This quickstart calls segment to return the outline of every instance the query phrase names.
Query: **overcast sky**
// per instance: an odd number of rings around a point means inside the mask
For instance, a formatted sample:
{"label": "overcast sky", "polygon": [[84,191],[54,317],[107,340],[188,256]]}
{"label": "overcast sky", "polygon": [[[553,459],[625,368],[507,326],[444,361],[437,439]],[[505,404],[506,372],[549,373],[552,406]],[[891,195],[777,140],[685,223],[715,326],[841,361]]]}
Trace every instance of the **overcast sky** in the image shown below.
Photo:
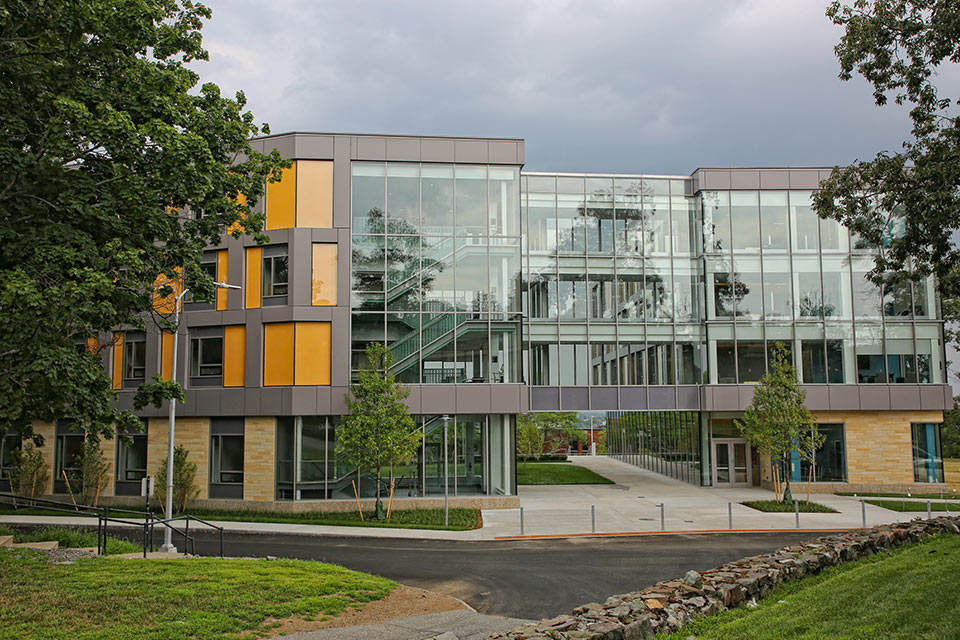
{"label": "overcast sky", "polygon": [[213,81],[230,94],[242,88],[258,121],[269,122],[273,132],[302,131],[520,137],[526,140],[526,170],[688,174],[700,166],[834,165],[871,157],[880,149],[898,150],[908,128],[906,116],[893,107],[877,108],[864,81],[840,82],[833,48],[842,33],[825,18],[822,0],[652,0],[569,2],[554,0],[415,1],[211,0],[214,16],[202,31],[211,62],[196,65],[203,81]]}

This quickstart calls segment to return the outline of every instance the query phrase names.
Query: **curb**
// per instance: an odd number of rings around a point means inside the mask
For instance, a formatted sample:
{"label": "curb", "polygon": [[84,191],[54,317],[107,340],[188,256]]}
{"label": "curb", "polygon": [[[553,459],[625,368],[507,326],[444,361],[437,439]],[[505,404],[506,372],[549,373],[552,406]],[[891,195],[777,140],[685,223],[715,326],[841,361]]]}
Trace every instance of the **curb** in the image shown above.
{"label": "curb", "polygon": [[655,536],[686,534],[695,534],[699,535],[708,534],[737,533],[753,534],[774,533],[822,533],[845,532],[860,529],[860,527],[851,527],[849,528],[790,528],[768,529],[730,529],[708,530],[685,530],[625,532],[585,533],[557,534],[522,535],[510,536],[497,536],[492,539],[499,541],[580,538],[603,537],[622,537]]}

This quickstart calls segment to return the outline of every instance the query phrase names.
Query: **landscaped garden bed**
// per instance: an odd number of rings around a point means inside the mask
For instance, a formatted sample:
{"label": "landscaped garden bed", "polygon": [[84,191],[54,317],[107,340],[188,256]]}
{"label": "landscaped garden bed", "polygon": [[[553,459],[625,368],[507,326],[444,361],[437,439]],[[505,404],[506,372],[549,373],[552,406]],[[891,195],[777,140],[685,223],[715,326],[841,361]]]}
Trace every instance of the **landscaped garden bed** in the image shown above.
{"label": "landscaped garden bed", "polygon": [[519,463],[517,469],[517,479],[518,485],[564,485],[587,484],[613,484],[613,481],[584,467],[572,464],[550,463]]}
{"label": "landscaped garden bed", "polygon": [[[795,507],[793,502],[778,502],[774,500],[743,501],[742,505],[764,512],[784,512],[795,513]],[[801,513],[838,513],[835,509],[818,503],[812,502],[798,501],[797,508]]]}

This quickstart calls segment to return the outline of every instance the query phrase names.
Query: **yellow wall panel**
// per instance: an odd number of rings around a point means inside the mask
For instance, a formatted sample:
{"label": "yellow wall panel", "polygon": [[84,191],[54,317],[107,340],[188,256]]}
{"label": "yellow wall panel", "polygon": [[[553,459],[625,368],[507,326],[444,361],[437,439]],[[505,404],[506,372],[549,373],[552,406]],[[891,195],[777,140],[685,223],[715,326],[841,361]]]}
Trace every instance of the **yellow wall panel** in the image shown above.
{"label": "yellow wall panel", "polygon": [[161,334],[161,376],[163,380],[167,381],[171,380],[174,335],[168,331]]}
{"label": "yellow wall panel", "polygon": [[273,323],[264,325],[264,352],[263,356],[264,368],[264,386],[288,386],[294,384],[294,339],[295,335],[293,323]]}
{"label": "yellow wall panel", "polygon": [[[175,298],[182,290],[181,270],[178,266],[175,270],[177,275],[174,277],[169,277],[164,274],[160,274],[155,281],[154,286],[153,302],[154,308],[158,313],[165,314],[172,314],[175,310]],[[173,290],[172,294],[167,296],[160,296],[157,292],[162,286],[170,286]]]}
{"label": "yellow wall panel", "polygon": [[337,262],[338,248],[336,244],[326,244],[314,243],[313,247],[312,264],[312,306],[335,306],[337,302]]}
{"label": "yellow wall panel", "polygon": [[332,228],[333,192],[333,161],[298,161],[297,166],[296,227]]}
{"label": "yellow wall panel", "polygon": [[331,375],[331,322],[297,322],[295,333],[295,385],[330,385]]}
{"label": "yellow wall panel", "polygon": [[246,338],[245,325],[225,326],[224,333],[224,372],[223,383],[224,387],[243,387],[245,382],[245,348]]}
{"label": "yellow wall panel", "polygon": [[113,350],[113,360],[112,383],[113,389],[121,389],[123,380],[123,334],[118,332],[114,333]]}
{"label": "yellow wall panel", "polygon": [[245,306],[249,309],[261,307],[261,280],[262,258],[262,250],[258,247],[256,248],[248,248],[246,251],[246,276],[245,291],[246,299]]}
{"label": "yellow wall panel", "polygon": [[266,193],[266,222],[265,226],[266,230],[292,228],[296,226],[296,196],[297,190],[296,185],[297,163],[295,160],[291,167],[282,171],[280,182],[267,182]]}
{"label": "yellow wall panel", "polygon": [[[228,274],[228,250],[221,250],[217,252],[217,276],[216,278],[218,282],[226,282]],[[227,289],[217,289],[216,294],[216,310],[227,310]]]}

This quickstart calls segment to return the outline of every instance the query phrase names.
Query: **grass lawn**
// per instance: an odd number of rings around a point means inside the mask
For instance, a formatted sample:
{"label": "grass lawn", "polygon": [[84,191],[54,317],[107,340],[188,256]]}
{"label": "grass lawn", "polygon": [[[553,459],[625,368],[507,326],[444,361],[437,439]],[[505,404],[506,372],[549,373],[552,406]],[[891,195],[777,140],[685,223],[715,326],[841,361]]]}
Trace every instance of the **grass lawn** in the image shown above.
{"label": "grass lawn", "polygon": [[[759,501],[752,501],[742,502],[741,504],[763,512],[785,512],[794,513],[794,506],[792,502],[785,502],[779,503],[773,500],[763,500]],[[808,503],[802,500],[798,502],[799,511],[803,513],[837,513],[836,510],[824,505],[813,502]]]}
{"label": "grass lawn", "polygon": [[943,492],[919,494],[915,493],[910,494],[904,493],[865,493],[843,492],[836,492],[835,495],[844,496],[869,497],[884,497],[905,498],[920,499],[918,498],[941,499],[953,499],[959,497],[955,490],[951,490]]}
{"label": "grass lawn", "polygon": [[[444,517],[442,508],[434,509],[393,510],[390,521],[374,521],[372,510],[364,512],[364,521],[361,522],[359,514],[355,511],[340,513],[314,512],[294,513],[275,513],[247,510],[188,509],[187,513],[203,520],[212,520],[246,522],[285,523],[342,526],[389,527],[398,528],[452,530],[467,530],[479,528],[482,524],[478,509],[450,508],[450,525],[445,527],[443,523]],[[71,513],[53,512],[30,509],[13,510],[8,507],[1,507],[0,515],[56,515],[70,517]],[[135,520],[135,516],[117,516],[126,519]]]}
{"label": "grass lawn", "polygon": [[558,463],[519,463],[517,469],[517,479],[518,485],[558,485],[581,484],[613,484],[613,481],[586,468],[577,465]]}
{"label": "grass lawn", "polygon": [[[865,502],[870,505],[877,506],[893,511],[902,512],[926,512],[927,508],[927,502],[918,500],[866,500]],[[960,502],[939,502],[931,501],[931,512],[943,512],[948,511],[954,514],[960,514]]]}
{"label": "grass lawn", "polygon": [[[97,546],[96,532],[74,528],[56,526],[52,527],[46,527],[30,533],[25,533],[0,524],[0,536],[13,535],[15,543],[46,541],[58,541],[60,548],[84,548]],[[142,552],[142,546],[127,540],[111,537],[107,537],[106,550],[107,555]]]}
{"label": "grass lawn", "polygon": [[349,608],[386,597],[396,585],[392,581],[323,563],[294,560],[191,559],[187,560],[130,560],[110,558],[81,559],[70,565],[52,565],[39,552],[0,549],[0,639],[42,640],[100,640],[138,638],[156,640],[191,638],[199,640],[266,637],[277,624],[270,621],[296,615],[310,619],[337,615]]}
{"label": "grass lawn", "polygon": [[941,536],[827,570],[819,575],[788,583],[774,590],[754,609],[743,607],[701,620],[670,636],[661,634],[658,638],[681,638],[694,637],[698,640],[743,639],[778,639],[819,640],[829,638],[859,639],[892,638],[913,639],[956,638],[960,625],[960,602],[957,598],[955,577],[960,569],[960,536]]}

